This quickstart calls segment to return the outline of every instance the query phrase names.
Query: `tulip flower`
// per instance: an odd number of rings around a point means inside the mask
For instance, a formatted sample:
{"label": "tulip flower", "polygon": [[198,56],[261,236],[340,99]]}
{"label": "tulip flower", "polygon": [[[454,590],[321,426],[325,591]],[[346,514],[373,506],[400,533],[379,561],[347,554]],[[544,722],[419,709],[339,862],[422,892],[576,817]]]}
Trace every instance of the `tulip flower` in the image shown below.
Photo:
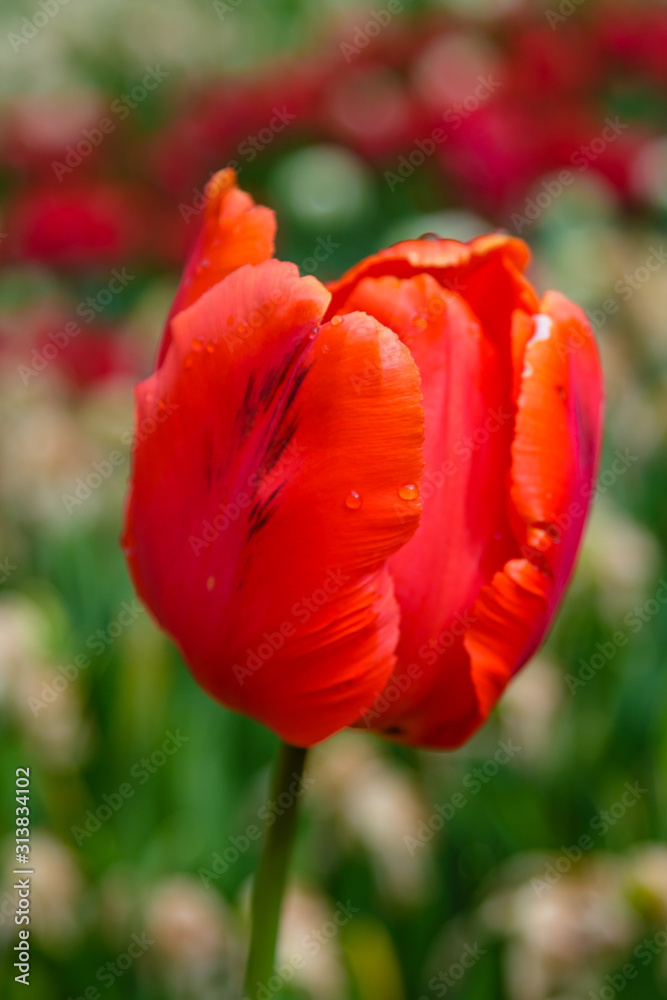
{"label": "tulip flower", "polygon": [[266,724],[289,743],[308,747],[348,725],[366,726],[412,746],[456,747],[485,719],[507,683],[541,643],[553,618],[572,571],[592,491],[600,442],[601,380],[597,348],[584,314],[557,292],[539,298],[523,274],[530,255],[522,241],[497,233],[465,243],[430,237],[398,244],[365,260],[328,287],[273,257],[274,215],[237,188],[232,171],[223,171],[210,181],[202,223],[166,327],[156,371],[137,388],[137,433],[123,544],[137,591],[162,627],[173,637],[197,679],[215,699]]}
{"label": "tulip flower", "polygon": [[[523,274],[529,255],[522,241],[496,233],[465,244],[432,236],[395,245],[363,261],[328,287],[273,257],[275,216],[238,189],[231,169],[210,181],[201,225],[168,319],[155,372],[136,389],[137,427],[123,544],[136,589],[160,625],[172,636],[197,679],[215,699],[268,725],[285,741],[276,771],[274,798],[289,794],[290,780],[303,769],[305,749],[348,725],[367,726],[388,737],[425,748],[460,744],[485,719],[507,683],[543,640],[571,574],[594,484],[600,441],[601,377],[595,342],[583,312],[554,291],[540,299]],[[291,807],[268,832],[253,895],[253,932],[246,985],[248,995],[262,995],[271,967],[296,809]]]}

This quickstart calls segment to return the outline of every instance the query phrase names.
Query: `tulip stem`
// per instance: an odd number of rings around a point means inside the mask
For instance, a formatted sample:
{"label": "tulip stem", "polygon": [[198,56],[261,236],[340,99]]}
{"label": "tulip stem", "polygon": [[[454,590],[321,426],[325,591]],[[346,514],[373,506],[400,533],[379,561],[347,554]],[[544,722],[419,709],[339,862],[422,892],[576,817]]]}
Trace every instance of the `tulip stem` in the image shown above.
{"label": "tulip stem", "polygon": [[[287,879],[287,874],[297,827],[299,797],[302,789],[301,783],[307,750],[281,742],[273,778],[270,808],[275,820],[266,830],[253,890],[251,917],[251,939],[246,971],[244,1000],[255,1000],[261,994],[266,995],[268,981],[272,976],[282,900]],[[294,792],[295,779],[300,791]]]}

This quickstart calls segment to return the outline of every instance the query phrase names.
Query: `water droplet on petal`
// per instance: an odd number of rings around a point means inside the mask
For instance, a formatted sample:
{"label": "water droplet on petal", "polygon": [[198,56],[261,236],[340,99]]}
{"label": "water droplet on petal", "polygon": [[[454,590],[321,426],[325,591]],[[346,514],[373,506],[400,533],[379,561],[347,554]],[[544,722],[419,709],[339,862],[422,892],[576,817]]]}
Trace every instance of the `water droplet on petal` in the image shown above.
{"label": "water droplet on petal", "polygon": [[401,499],[408,501],[418,499],[419,495],[418,487],[414,484],[405,484],[398,488],[398,494]]}
{"label": "water droplet on petal", "polygon": [[208,591],[210,591],[214,588],[215,584],[215,577],[213,576],[209,576],[207,580],[206,586]]}
{"label": "water droplet on petal", "polygon": [[336,326],[341,324],[342,322],[342,317],[338,315],[336,315],[332,317],[331,321],[331,325],[332,325]]}
{"label": "water droplet on petal", "polygon": [[440,235],[433,232],[428,232],[421,235],[419,239],[423,241],[439,241],[443,238]]}
{"label": "water droplet on petal", "polygon": [[206,268],[210,266],[210,261],[208,258],[204,258],[201,262],[201,266],[202,268]]}
{"label": "water droplet on petal", "polygon": [[191,354],[189,354],[186,358],[184,364],[184,366],[186,370],[190,370],[192,368],[193,364],[193,358]]}
{"label": "water droplet on petal", "polygon": [[203,345],[203,340],[200,338],[194,338],[192,342],[192,347],[194,351],[200,351]]}
{"label": "water droplet on petal", "polygon": [[322,350],[324,353],[328,353],[330,350],[330,346],[327,344],[323,344],[322,346]]}
{"label": "water droplet on petal", "polygon": [[213,339],[207,343],[206,348],[207,353],[212,354],[215,352],[216,347],[217,343],[217,339]]}
{"label": "water droplet on petal", "polygon": [[419,329],[425,329],[427,326],[427,321],[423,317],[419,316],[414,320],[414,325]]}
{"label": "water droplet on petal", "polygon": [[348,509],[354,510],[359,509],[362,504],[362,499],[359,493],[353,490],[348,495],[345,500],[345,504]]}

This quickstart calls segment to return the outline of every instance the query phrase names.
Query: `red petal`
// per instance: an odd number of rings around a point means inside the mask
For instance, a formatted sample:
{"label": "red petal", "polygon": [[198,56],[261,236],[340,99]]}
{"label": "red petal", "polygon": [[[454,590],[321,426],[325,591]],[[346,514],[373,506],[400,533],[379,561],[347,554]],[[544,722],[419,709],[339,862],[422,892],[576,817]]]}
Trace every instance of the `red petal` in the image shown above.
{"label": "red petal", "polygon": [[[514,549],[506,509],[498,483],[503,483],[509,470],[514,408],[509,404],[508,379],[502,377],[503,366],[496,345],[485,335],[472,311],[459,296],[442,288],[429,274],[409,279],[363,279],[348,298],[346,308],[364,310],[395,331],[410,349],[421,373],[425,416],[425,467],[422,488],[424,507],[421,524],[414,537],[392,557],[389,564],[401,610],[401,640],[398,654],[401,667],[425,659],[422,651],[429,640],[449,631],[473,604],[481,587]],[[460,670],[448,646],[446,654],[423,668],[421,683],[412,685],[391,713],[390,727],[424,698],[425,690],[447,686],[449,706],[457,716],[461,711],[461,697],[452,698],[452,685],[457,685]],[[468,681],[464,701],[474,703],[474,691]]]}
{"label": "red petal", "polygon": [[557,292],[548,292],[533,320],[534,334],[525,347],[513,455],[511,496],[515,507],[525,526],[525,535],[520,541],[536,548],[547,561],[558,591],[562,591],[573,564],[582,531],[596,473],[601,442],[602,390],[601,367],[594,337],[584,313]]}
{"label": "red petal", "polygon": [[[200,229],[191,251],[169,315],[158,356],[158,366],[163,361],[170,342],[169,322],[178,313],[193,303],[206,291],[243,264],[258,264],[274,256],[276,224],[274,211],[262,206],[256,206],[251,196],[237,187],[235,172],[229,167],[213,175],[205,187],[205,204]],[[192,213],[197,215],[197,209],[192,208]]]}
{"label": "red petal", "polygon": [[[485,719],[511,676],[532,654],[548,629],[573,567],[590,498],[599,452],[601,381],[596,345],[582,312],[552,292],[541,303],[542,320],[516,308],[508,262],[494,262],[468,282],[465,290],[486,318],[480,329],[474,317],[452,293],[440,292],[447,308],[441,328],[431,315],[438,293],[430,278],[363,280],[346,300],[349,307],[362,307],[401,333],[422,370],[426,423],[423,521],[414,538],[389,561],[402,611],[402,635],[395,675],[362,722],[412,745],[457,746]],[[478,433],[492,399],[510,419],[475,452],[469,465],[457,468],[430,500],[428,494],[437,467],[447,470],[464,435]],[[431,317],[416,334],[414,316],[426,315],[430,303]],[[549,319],[553,322],[550,338],[545,336]],[[487,280],[487,302],[482,294]]]}
{"label": "red petal", "polygon": [[549,628],[572,572],[594,487],[601,442],[602,406],[601,368],[595,340],[585,315],[560,294],[549,291],[540,304],[540,313],[532,317],[533,334],[526,346],[522,364],[515,437],[512,448],[512,502],[521,524],[517,532],[523,558],[510,561],[480,596],[473,612],[479,620],[465,638],[482,715],[486,716],[513,674],[532,655]]}
{"label": "red petal", "polygon": [[[495,265],[501,264],[515,279],[512,293],[517,307],[520,303],[520,297],[524,296],[531,305],[536,307],[537,300],[529,284],[523,279],[522,274],[530,259],[528,247],[522,240],[499,233],[483,236],[466,243],[445,239],[406,241],[397,244],[365,259],[351,269],[340,279],[327,285],[332,294],[330,313],[341,311],[354,286],[364,277],[379,277],[390,275],[404,279],[425,272],[431,274],[445,287],[469,298],[468,289],[472,282],[475,300],[473,307],[486,304],[488,310],[493,309],[488,294],[488,271],[480,284],[479,280],[481,270],[490,264]],[[479,296],[480,285],[486,285],[486,296]]]}
{"label": "red petal", "polygon": [[290,742],[308,746],[352,722],[382,687],[394,666],[399,614],[385,560],[411,537],[419,520],[420,502],[400,500],[397,491],[401,484],[421,481],[423,422],[419,376],[409,352],[392,332],[366,316],[354,314],[316,329],[330,296],[314,278],[299,278],[295,266],[273,261],[235,271],[172,321],[173,344],[162,367],[138,390],[138,425],[154,410],[153,397],[176,409],[136,446],[125,539],[126,551],[138,591],[162,626],[174,637],[201,683],[219,700],[264,722]]}

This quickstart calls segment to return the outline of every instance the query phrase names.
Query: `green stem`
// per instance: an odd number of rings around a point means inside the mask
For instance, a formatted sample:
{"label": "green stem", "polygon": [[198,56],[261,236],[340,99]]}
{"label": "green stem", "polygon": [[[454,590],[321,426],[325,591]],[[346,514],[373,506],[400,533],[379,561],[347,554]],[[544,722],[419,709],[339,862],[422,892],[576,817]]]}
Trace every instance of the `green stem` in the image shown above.
{"label": "green stem", "polygon": [[253,890],[251,920],[251,941],[247,964],[244,996],[250,1000],[256,1000],[260,985],[265,985],[272,975],[282,900],[287,878],[287,873],[297,826],[298,796],[288,790],[302,776],[307,751],[282,742],[275,767],[271,797],[274,802],[278,801],[281,795],[288,795],[291,801],[287,807],[276,811],[276,819],[266,832]]}

